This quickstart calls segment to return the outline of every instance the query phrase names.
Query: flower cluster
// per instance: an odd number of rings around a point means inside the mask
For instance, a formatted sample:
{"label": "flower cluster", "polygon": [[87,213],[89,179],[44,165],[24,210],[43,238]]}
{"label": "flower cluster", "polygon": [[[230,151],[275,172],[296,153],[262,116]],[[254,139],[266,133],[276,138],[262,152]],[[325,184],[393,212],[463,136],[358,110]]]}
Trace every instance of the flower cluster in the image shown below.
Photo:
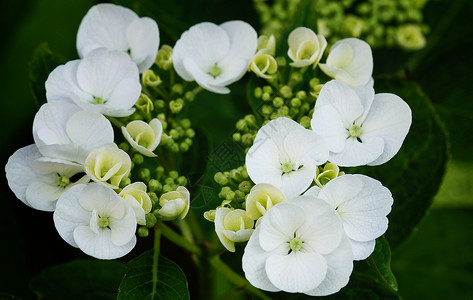
{"label": "flower cluster", "polygon": [[[315,297],[335,293],[347,284],[353,268],[353,261],[366,259],[374,250],[376,241],[388,228],[388,215],[394,201],[389,190],[377,180],[361,174],[346,174],[339,168],[367,165],[376,166],[389,161],[399,150],[411,126],[411,109],[399,96],[387,93],[375,94],[372,76],[373,60],[370,46],[362,40],[351,38],[339,40],[325,54],[326,42],[324,37],[305,27],[298,27],[289,34],[287,56],[291,60],[289,82],[277,70],[265,77],[261,75],[264,69],[252,70],[257,76],[266,80],[270,84],[255,88],[255,97],[263,103],[261,116],[249,115],[236,123],[238,132],[233,135],[234,140],[241,141],[246,148],[245,165],[230,171],[216,174],[215,179],[223,188],[219,195],[223,200],[219,207],[204,214],[206,218],[215,223],[215,230],[223,246],[231,252],[235,252],[235,243],[248,241],[242,260],[243,269],[249,282],[256,287],[269,291],[301,292]],[[307,73],[313,76],[308,87],[300,79]],[[317,75],[317,69],[333,79],[323,83],[323,77]],[[264,119],[261,127],[257,121],[257,117]],[[280,114],[280,109],[285,107],[287,112]],[[284,61],[277,57],[275,61]]]}

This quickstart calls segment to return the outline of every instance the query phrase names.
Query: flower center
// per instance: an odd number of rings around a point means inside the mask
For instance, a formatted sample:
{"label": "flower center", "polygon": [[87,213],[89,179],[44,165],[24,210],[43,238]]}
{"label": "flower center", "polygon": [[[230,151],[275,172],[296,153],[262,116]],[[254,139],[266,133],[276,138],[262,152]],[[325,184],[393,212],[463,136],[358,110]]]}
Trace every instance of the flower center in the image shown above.
{"label": "flower center", "polygon": [[59,176],[57,180],[57,185],[61,187],[66,187],[70,182],[70,181],[69,177],[63,176]]}
{"label": "flower center", "polygon": [[94,97],[93,104],[104,104],[105,102],[105,100],[103,98],[99,97]]}
{"label": "flower center", "polygon": [[283,163],[282,166],[281,164],[283,173],[288,173],[293,171],[293,168],[291,163],[289,162],[285,162],[287,163]]}
{"label": "flower center", "polygon": [[290,242],[290,249],[293,251],[297,251],[301,249],[303,244],[303,241],[296,237],[294,237]]}
{"label": "flower center", "polygon": [[220,74],[221,70],[217,65],[216,63],[215,65],[210,68],[210,74],[215,78]]}
{"label": "flower center", "polygon": [[99,227],[102,228],[108,227],[109,225],[109,219],[105,217],[99,217],[97,222]]}
{"label": "flower center", "polygon": [[355,124],[353,124],[348,130],[351,137],[359,137],[361,135],[362,127]]}

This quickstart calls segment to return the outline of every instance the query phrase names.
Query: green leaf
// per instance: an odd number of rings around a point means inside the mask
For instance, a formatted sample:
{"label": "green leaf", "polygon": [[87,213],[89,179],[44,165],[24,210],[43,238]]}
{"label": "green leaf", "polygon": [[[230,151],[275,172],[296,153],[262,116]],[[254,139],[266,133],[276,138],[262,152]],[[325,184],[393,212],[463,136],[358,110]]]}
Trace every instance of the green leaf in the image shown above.
{"label": "green leaf", "polygon": [[390,246],[384,235],[376,240],[376,245],[374,251],[371,255],[367,260],[367,262],[376,272],[379,276],[382,281],[388,286],[395,291],[398,291],[398,287],[396,279],[394,275],[391,270],[391,253]]}
{"label": "green leaf", "polygon": [[276,53],[277,56],[286,56],[288,49],[288,44],[287,42],[289,34],[297,27],[306,27],[311,29],[315,32],[317,32],[316,5],[316,1],[310,0],[301,0],[299,6],[296,11],[294,15],[282,32],[280,36],[277,40]]}
{"label": "green leaf", "polygon": [[[190,299],[187,285],[187,281],[181,269],[173,262],[160,255],[156,261],[154,259],[154,251],[150,249],[128,263],[129,268],[124,277],[119,289],[118,300],[127,299]],[[158,272],[152,272],[156,267]]]}
{"label": "green leaf", "polygon": [[114,261],[103,261],[90,259],[73,261],[65,264],[51,267],[43,271],[31,280],[30,286],[40,299],[115,299],[121,279],[126,270],[126,266],[120,262]]}
{"label": "green leaf", "polygon": [[412,81],[407,81],[401,78],[389,77],[382,77],[375,80],[375,87],[376,93],[386,92],[398,95],[408,103],[412,111],[412,124],[409,132],[399,152],[388,162],[382,165],[374,167],[360,167],[347,169],[347,173],[361,173],[377,179],[391,191],[394,201],[391,212],[388,216],[389,222],[389,228],[385,235],[393,249],[409,236],[425,214],[438,190],[445,171],[448,149],[447,137],[443,125],[439,119],[435,110],[427,96],[423,93],[419,85]]}
{"label": "green leaf", "polygon": [[38,107],[47,101],[46,96],[45,83],[51,71],[52,71],[58,66],[67,62],[66,58],[59,54],[55,53],[51,51],[46,43],[42,43],[37,47],[33,53],[29,63],[29,77],[33,96]]}

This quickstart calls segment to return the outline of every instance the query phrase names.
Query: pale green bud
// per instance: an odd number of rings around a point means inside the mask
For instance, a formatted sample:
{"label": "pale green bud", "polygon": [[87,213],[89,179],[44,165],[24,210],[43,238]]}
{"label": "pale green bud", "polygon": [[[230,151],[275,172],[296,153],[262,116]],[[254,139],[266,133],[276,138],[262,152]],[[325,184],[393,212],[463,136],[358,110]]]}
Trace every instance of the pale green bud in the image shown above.
{"label": "pale green bud", "polygon": [[170,70],[172,67],[172,60],[173,56],[172,55],[173,51],[172,47],[171,47],[167,45],[163,45],[159,50],[158,52],[155,60],[155,64],[159,67],[164,70]]}
{"label": "pale green bud", "polygon": [[399,27],[397,31],[396,39],[399,45],[403,48],[407,50],[412,50],[410,51],[418,50],[426,46],[426,39],[422,33],[421,28],[417,25],[407,24],[409,25],[404,25]]}
{"label": "pale green bud", "polygon": [[215,218],[216,210],[211,210],[204,212],[204,214],[203,215],[205,219],[211,222],[214,222]]}
{"label": "pale green bud", "polygon": [[273,99],[273,103],[274,107],[277,107],[278,108],[283,106],[284,104],[284,99],[280,97],[276,97]]}
{"label": "pale green bud", "polygon": [[214,220],[215,224],[215,230],[221,242],[225,247],[228,251],[235,252],[234,242],[243,242],[248,240],[253,232],[254,221],[249,218],[244,210],[240,209],[232,210],[228,208],[224,207],[219,207],[216,212]]}
{"label": "pale green bud", "polygon": [[161,191],[162,187],[162,185],[159,181],[155,179],[150,179],[148,183],[148,187],[149,191],[153,192],[157,192]]}
{"label": "pale green bud", "polygon": [[175,191],[168,192],[164,194],[160,197],[159,203],[162,208],[159,210],[159,214],[162,216],[163,220],[171,220],[175,219],[179,217],[182,219],[187,215],[190,205],[190,194],[188,190],[183,186],[179,186]]}
{"label": "pale green bud", "polygon": [[179,83],[177,83],[173,85],[171,89],[171,92],[176,94],[181,95],[183,92],[183,85]]}
{"label": "pale green bud", "polygon": [[141,94],[137,101],[136,100],[135,106],[140,110],[148,114],[154,109],[153,101],[146,95],[145,94]]}
{"label": "pale green bud", "polygon": [[130,205],[133,209],[135,213],[138,224],[143,225],[148,225],[147,219],[145,218],[145,214],[148,214],[151,210],[152,206],[152,202],[150,196],[146,193],[147,187],[143,182],[136,182],[126,186],[120,191],[119,196],[125,199]]}
{"label": "pale green bud", "polygon": [[172,113],[175,114],[179,113],[182,109],[183,107],[183,103],[180,103],[182,102],[176,100],[172,100],[171,102],[170,100],[169,106]]}
{"label": "pale green bud", "polygon": [[145,215],[146,223],[146,227],[150,228],[155,227],[153,226],[157,223],[157,219],[156,216],[152,213],[148,213]]}
{"label": "pale green bud", "polygon": [[143,226],[141,226],[137,231],[137,235],[140,237],[147,237],[149,234],[149,229],[147,227]]}
{"label": "pale green bud", "polygon": [[147,70],[145,70],[142,75],[142,82],[143,86],[148,86],[155,87],[161,84],[162,82],[162,81],[159,76],[155,74],[153,70],[149,69]]}
{"label": "pale green bud", "polygon": [[292,97],[292,90],[290,86],[284,85],[286,86],[281,87],[280,91],[281,95],[285,98],[287,98],[287,99]]}
{"label": "pale green bud", "polygon": [[246,199],[246,213],[248,217],[254,220],[258,219],[262,216],[273,206],[278,203],[287,201],[285,196],[280,190],[273,186],[269,184],[261,183],[263,184],[256,184],[250,191]]}

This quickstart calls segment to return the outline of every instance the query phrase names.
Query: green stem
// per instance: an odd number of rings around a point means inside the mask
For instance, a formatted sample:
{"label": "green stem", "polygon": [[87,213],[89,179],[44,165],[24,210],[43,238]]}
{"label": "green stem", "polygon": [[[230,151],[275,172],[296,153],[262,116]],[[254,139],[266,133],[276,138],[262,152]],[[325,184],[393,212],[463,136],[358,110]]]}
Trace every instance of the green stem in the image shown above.
{"label": "green stem", "polygon": [[167,92],[163,89],[159,87],[161,86],[157,86],[152,88],[161,96],[161,98],[162,96],[164,100],[169,101],[171,100],[171,98],[168,92]]}
{"label": "green stem", "polygon": [[198,86],[194,88],[191,92],[195,94],[196,95],[202,91],[204,89],[200,86]]}
{"label": "green stem", "polygon": [[254,287],[244,278],[238,274],[229,267],[222,261],[218,255],[217,255],[210,258],[210,263],[214,269],[215,269],[228,279],[231,282],[241,289],[242,289],[257,296],[261,299],[268,300],[272,299],[260,290]]}
{"label": "green stem", "polygon": [[155,233],[154,238],[154,246],[153,261],[152,274],[153,278],[152,280],[153,286],[152,290],[151,299],[154,299],[156,289],[156,285],[158,280],[157,276],[158,272],[158,262],[160,250],[160,241],[162,229],[161,226],[162,224],[158,223],[154,228]]}
{"label": "green stem", "polygon": [[195,244],[195,242],[193,234],[188,222],[187,223],[187,218],[183,219],[178,219],[178,224],[182,234],[182,237],[190,242]]}
{"label": "green stem", "polygon": [[162,235],[175,244],[188,251],[192,253],[197,255],[201,255],[202,251],[201,250],[198,246],[193,243],[192,243],[187,240],[163,223],[160,223],[160,227],[162,231]]}

